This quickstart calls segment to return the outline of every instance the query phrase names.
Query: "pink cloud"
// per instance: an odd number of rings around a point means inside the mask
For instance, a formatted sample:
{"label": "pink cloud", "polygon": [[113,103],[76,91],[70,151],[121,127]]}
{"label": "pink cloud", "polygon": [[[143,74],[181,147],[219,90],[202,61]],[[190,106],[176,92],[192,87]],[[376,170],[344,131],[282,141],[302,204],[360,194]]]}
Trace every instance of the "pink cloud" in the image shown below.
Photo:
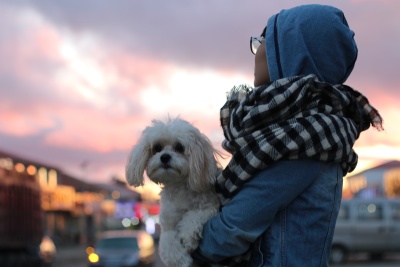
{"label": "pink cloud", "polygon": [[4,107],[0,108],[0,112],[2,115],[0,118],[0,132],[10,135],[19,136],[21,137],[38,134],[44,129],[53,128],[54,124],[49,115],[50,114],[44,114],[39,111],[31,110],[29,114],[23,113],[19,111],[6,108],[6,110]]}
{"label": "pink cloud", "polygon": [[65,147],[72,149],[94,150],[100,152],[108,152],[114,150],[126,150],[132,144],[140,133],[142,129],[135,125],[141,124],[142,116],[134,119],[121,116],[110,116],[105,113],[101,113],[95,110],[62,108],[58,111],[58,115],[62,120],[62,129],[50,133],[46,138],[46,142],[54,146]]}

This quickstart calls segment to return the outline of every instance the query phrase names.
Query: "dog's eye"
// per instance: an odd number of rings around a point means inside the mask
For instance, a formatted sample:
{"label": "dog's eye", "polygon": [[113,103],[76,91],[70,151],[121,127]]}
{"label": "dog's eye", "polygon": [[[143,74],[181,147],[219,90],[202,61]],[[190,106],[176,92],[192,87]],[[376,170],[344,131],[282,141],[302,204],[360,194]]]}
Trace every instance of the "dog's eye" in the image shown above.
{"label": "dog's eye", "polygon": [[184,147],[181,143],[177,143],[175,146],[175,151],[177,151],[179,153],[183,153],[184,151]]}
{"label": "dog's eye", "polygon": [[155,144],[153,147],[153,151],[154,153],[158,153],[158,152],[162,151],[162,147],[161,144]]}

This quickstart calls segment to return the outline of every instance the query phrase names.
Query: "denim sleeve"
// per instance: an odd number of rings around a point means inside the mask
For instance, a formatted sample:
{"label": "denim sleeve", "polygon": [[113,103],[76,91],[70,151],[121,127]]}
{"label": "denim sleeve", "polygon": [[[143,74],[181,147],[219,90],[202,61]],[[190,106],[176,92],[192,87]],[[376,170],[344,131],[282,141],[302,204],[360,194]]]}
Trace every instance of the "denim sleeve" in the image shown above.
{"label": "denim sleeve", "polygon": [[247,251],[252,243],[270,226],[277,212],[286,206],[302,192],[318,175],[320,162],[311,160],[290,160],[278,162],[266,169],[262,171],[244,184],[239,192],[222,208],[221,212],[212,218],[204,225],[202,239],[197,250],[192,255],[194,260],[200,263],[209,262],[213,262],[217,263],[229,258],[236,256],[241,255]]}

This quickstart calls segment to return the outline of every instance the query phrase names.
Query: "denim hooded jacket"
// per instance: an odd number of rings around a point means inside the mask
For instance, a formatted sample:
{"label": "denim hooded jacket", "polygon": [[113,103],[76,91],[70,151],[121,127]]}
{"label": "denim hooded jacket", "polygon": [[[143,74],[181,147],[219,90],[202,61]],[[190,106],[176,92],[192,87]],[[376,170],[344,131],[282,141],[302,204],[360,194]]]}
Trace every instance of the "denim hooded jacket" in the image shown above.
{"label": "denim hooded jacket", "polygon": [[[330,248],[341,199],[343,173],[339,163],[322,162],[310,159],[278,161],[248,180],[228,203],[222,207],[221,211],[204,225],[203,234],[198,248],[192,255],[197,263],[223,263],[238,255],[249,254],[251,260],[239,266],[328,266]],[[322,81],[332,84],[343,84],[350,74],[357,58],[357,47],[353,38],[355,34],[349,28],[343,12],[334,7],[322,5],[305,5],[284,10],[268,19],[265,33],[267,58],[271,81],[293,76],[314,74]]]}

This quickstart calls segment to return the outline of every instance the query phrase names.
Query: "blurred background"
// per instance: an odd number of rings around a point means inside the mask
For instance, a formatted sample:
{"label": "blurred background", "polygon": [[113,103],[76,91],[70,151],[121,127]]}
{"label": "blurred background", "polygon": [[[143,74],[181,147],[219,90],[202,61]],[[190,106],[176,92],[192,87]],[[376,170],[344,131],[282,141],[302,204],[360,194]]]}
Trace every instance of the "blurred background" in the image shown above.
{"label": "blurred background", "polygon": [[[95,246],[99,235],[105,231],[121,229],[144,230],[154,238],[156,246],[158,235],[159,187],[149,182],[139,188],[132,188],[125,185],[124,168],[129,151],[136,142],[142,131],[154,118],[162,119],[168,116],[179,116],[191,122],[210,138],[214,145],[221,150],[223,135],[219,125],[219,110],[225,102],[226,94],[233,86],[240,84],[252,84],[254,58],[249,49],[249,37],[260,35],[269,17],[283,9],[316,1],[227,1],[160,1],[118,1],[94,0],[80,1],[0,0],[0,172],[0,264],[33,260],[38,254],[42,265],[63,266],[61,259],[71,260],[76,255],[86,265],[86,247]],[[367,200],[343,213],[346,220],[357,220],[347,225],[376,221],[374,228],[365,230],[367,235],[376,230],[380,239],[387,240],[400,230],[389,225],[397,218],[396,200],[400,195],[400,125],[397,120],[400,109],[400,96],[398,92],[400,51],[400,2],[395,0],[376,1],[370,0],[320,0],[320,4],[334,5],[343,10],[353,32],[360,52],[353,72],[346,84],[363,93],[380,112],[384,120],[384,133],[371,129],[361,134],[354,148],[360,157],[357,168],[345,178],[343,196],[344,200]],[[339,249],[335,251],[340,263],[341,256],[351,262],[398,264],[395,252],[400,250],[391,240],[390,246],[378,245],[382,250],[356,258]],[[388,204],[377,204],[376,199],[384,199]],[[229,158],[221,160],[225,165]]]}

